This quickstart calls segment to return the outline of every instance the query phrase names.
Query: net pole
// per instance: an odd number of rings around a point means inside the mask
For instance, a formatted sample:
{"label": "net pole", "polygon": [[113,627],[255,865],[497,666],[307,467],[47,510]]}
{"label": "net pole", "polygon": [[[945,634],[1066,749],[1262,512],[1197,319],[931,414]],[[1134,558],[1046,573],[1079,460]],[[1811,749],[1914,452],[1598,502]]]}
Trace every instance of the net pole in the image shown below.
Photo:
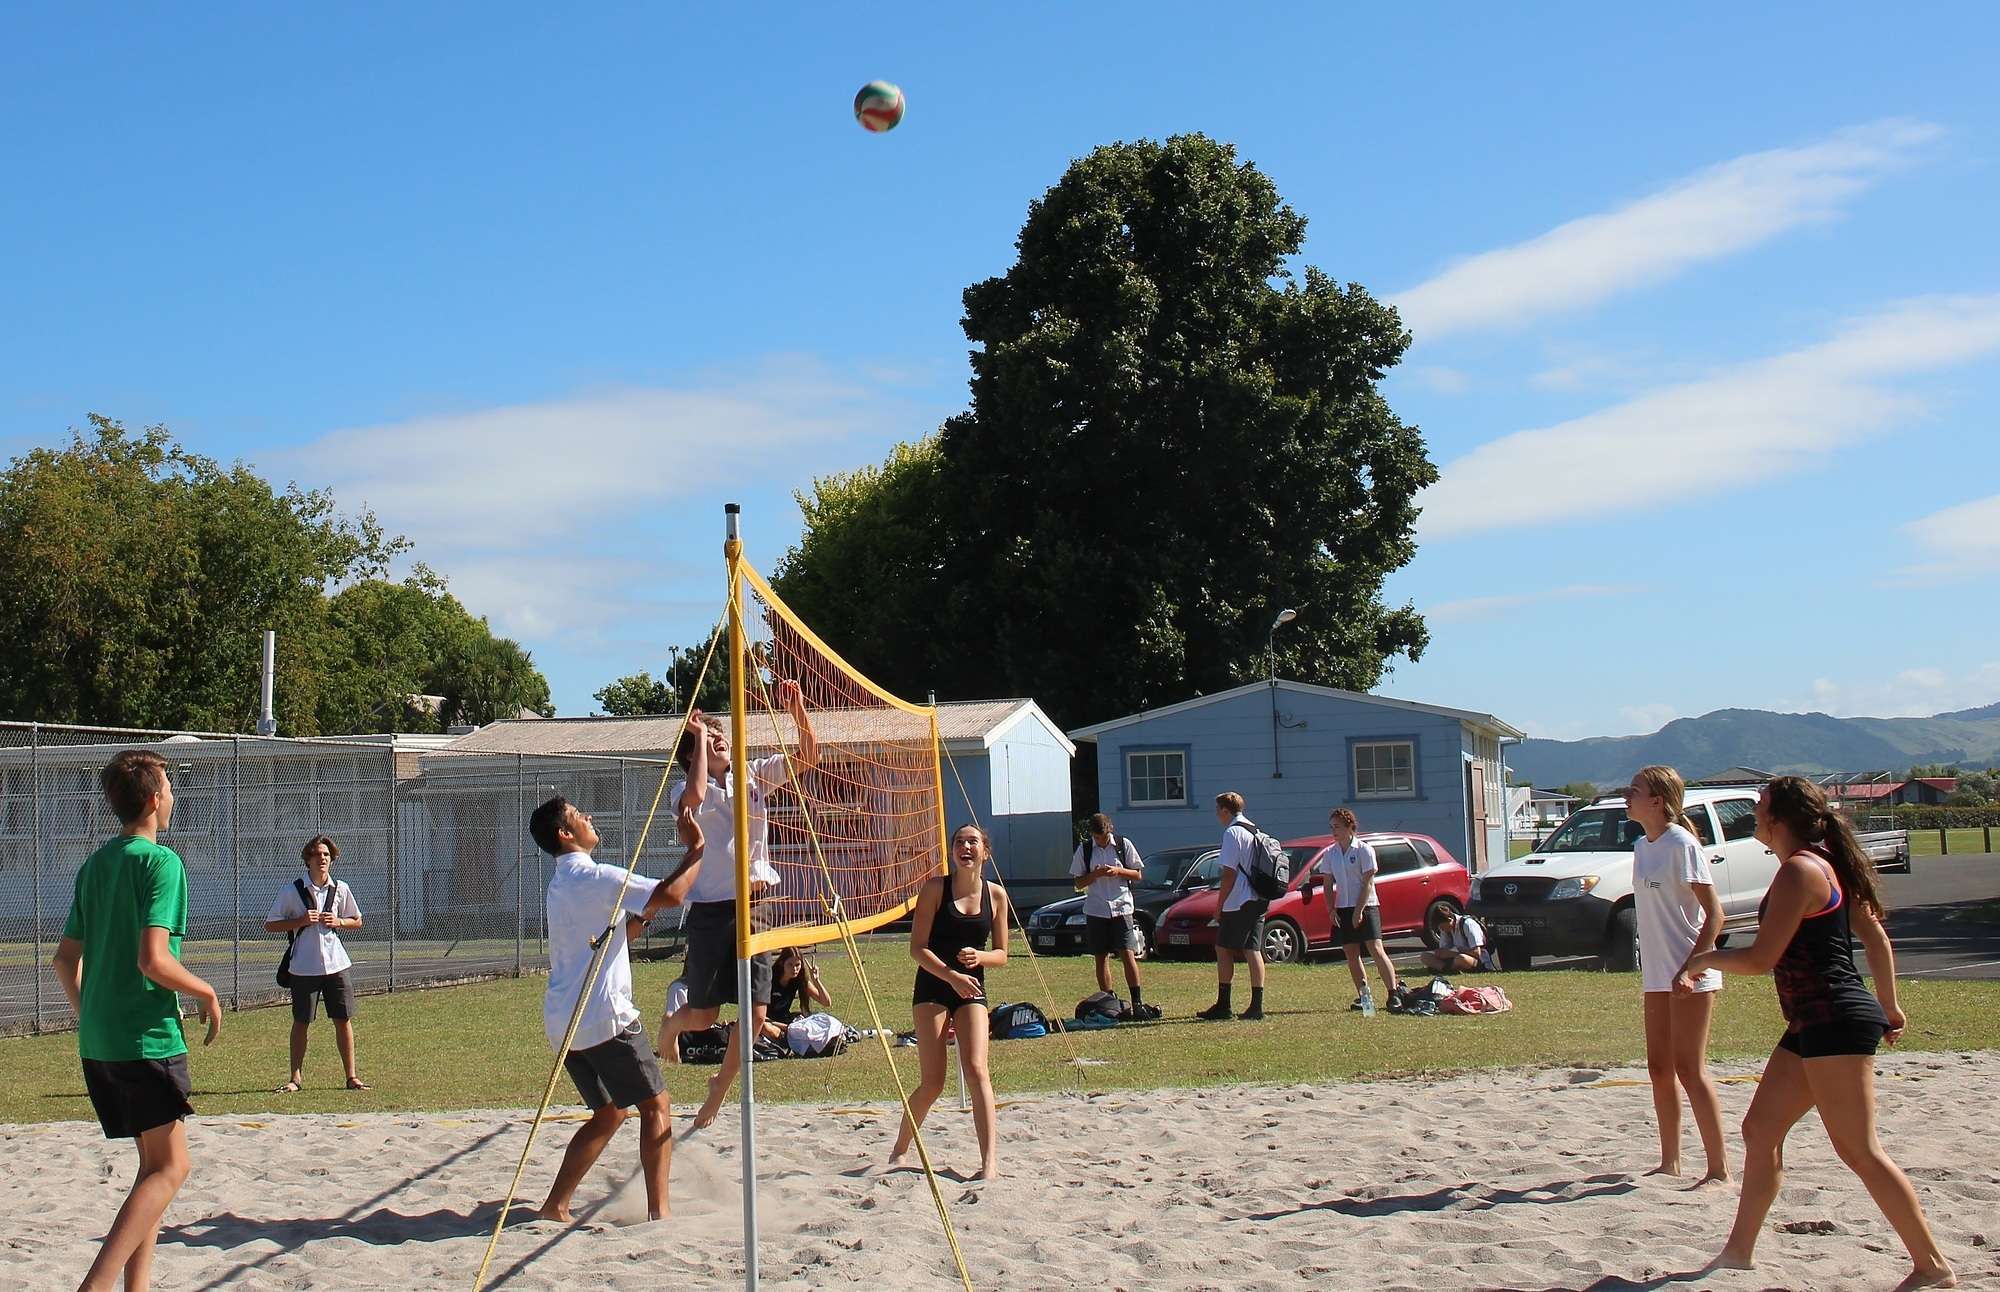
{"label": "net pole", "polygon": [[740,1143],[743,1207],[744,1285],[747,1292],[756,1292],[758,1285],[758,1224],[754,1157],[755,1145],[753,1099],[754,1038],[750,952],[750,843],[747,739],[747,654],[742,601],[740,504],[725,504],[726,541],[725,548],[728,574],[727,603],[730,658],[731,767],[737,903],[736,908],[738,1016],[736,1040],[740,1050]]}

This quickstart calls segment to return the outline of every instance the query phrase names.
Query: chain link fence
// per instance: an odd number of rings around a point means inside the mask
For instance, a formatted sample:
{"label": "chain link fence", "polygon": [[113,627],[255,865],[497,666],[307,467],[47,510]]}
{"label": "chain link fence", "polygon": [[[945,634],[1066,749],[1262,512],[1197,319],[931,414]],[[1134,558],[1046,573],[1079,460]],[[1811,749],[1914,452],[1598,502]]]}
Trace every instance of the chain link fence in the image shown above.
{"label": "chain link fence", "polygon": [[[594,818],[602,861],[628,863],[668,764],[654,760],[566,755],[456,754],[437,736],[298,739],[0,722],[0,1035],[71,1028],[75,1018],[48,965],[68,915],[76,871],[93,850],[120,830],[97,786],[98,771],[120,750],[146,747],[166,758],[176,797],[170,825],[161,837],[187,864],[190,906],[181,959],[237,1009],[289,999],[274,980],[285,939],[262,927],[281,893],[302,873],[300,853],[308,839],[324,833],[340,847],[333,873],[352,888],[365,925],[343,934],[357,991],[376,992],[546,969],[544,902],[549,862],[526,833],[533,806],[560,793]],[[681,860],[669,801],[663,800],[637,869],[657,878]],[[676,910],[641,943],[639,954],[670,951],[677,937]]]}

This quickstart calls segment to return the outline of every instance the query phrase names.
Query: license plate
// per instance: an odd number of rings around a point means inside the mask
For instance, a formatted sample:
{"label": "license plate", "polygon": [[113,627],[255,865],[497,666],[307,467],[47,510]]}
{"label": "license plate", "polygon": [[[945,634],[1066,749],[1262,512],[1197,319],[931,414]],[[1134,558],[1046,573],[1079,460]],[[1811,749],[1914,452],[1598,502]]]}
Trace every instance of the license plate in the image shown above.
{"label": "license plate", "polygon": [[1172,933],[1168,935],[1167,940],[1170,944],[1177,945],[1187,945],[1190,941],[1190,935],[1186,933]]}
{"label": "license plate", "polygon": [[1038,935],[1035,940],[1037,946],[1044,947],[1055,947],[1057,940],[1056,935]]}
{"label": "license plate", "polygon": [[1498,937],[1519,937],[1524,935],[1524,925],[1517,923],[1494,923],[1490,925],[1491,935]]}

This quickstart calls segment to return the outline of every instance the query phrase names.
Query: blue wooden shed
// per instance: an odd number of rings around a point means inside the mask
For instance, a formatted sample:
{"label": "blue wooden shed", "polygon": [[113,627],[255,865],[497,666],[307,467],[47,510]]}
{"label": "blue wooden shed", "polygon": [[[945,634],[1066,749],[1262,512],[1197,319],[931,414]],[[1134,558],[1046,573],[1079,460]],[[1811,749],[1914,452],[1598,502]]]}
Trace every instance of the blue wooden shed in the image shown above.
{"label": "blue wooden shed", "polygon": [[1281,839],[1324,833],[1332,808],[1349,806],[1365,830],[1402,830],[1432,835],[1471,869],[1507,857],[1504,747],[1523,739],[1523,732],[1489,714],[1278,679],[1259,682],[1070,731],[1072,739],[1095,750],[1099,804],[1142,849],[1207,842],[1219,837],[1213,797],[1228,790],[1244,795],[1248,817]]}

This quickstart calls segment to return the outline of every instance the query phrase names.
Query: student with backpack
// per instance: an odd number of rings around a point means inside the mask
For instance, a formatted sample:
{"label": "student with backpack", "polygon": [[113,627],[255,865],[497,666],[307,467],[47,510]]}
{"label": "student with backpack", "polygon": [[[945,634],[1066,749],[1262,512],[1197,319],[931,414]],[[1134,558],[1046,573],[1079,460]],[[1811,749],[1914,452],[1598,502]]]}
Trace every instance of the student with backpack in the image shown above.
{"label": "student with backpack", "polygon": [[1371,845],[1356,838],[1358,822],[1352,810],[1342,807],[1331,811],[1328,822],[1335,842],[1325,851],[1319,864],[1328,881],[1326,895],[1336,941],[1340,944],[1358,997],[1349,1009],[1372,1015],[1374,1006],[1361,957],[1364,953],[1372,958],[1382,979],[1385,999],[1394,1000],[1398,984],[1394,966],[1382,942],[1379,896],[1375,887],[1377,860]]}
{"label": "student with backpack", "polygon": [[1142,990],[1134,942],[1139,937],[1133,920],[1134,898],[1129,884],[1142,878],[1141,858],[1132,842],[1115,834],[1113,819],[1101,812],[1089,818],[1090,837],[1079,846],[1070,871],[1077,890],[1086,893],[1084,910],[1087,920],[1087,944],[1095,960],[1096,981],[1100,992],[1111,993],[1110,957],[1121,958],[1134,1016],[1138,1016],[1142,1002]]}
{"label": "student with backpack", "polygon": [[1246,800],[1236,792],[1226,792],[1216,796],[1216,816],[1224,827],[1221,845],[1216,954],[1218,993],[1216,1002],[1195,1017],[1218,1022],[1234,1017],[1231,996],[1236,963],[1248,961],[1251,984],[1251,1002],[1239,1017],[1251,1021],[1262,1021],[1266,968],[1261,949],[1265,916],[1270,899],[1260,896],[1252,878],[1259,866],[1269,867],[1259,855],[1261,835],[1243,815]]}
{"label": "student with backpack", "polygon": [[267,932],[288,934],[289,941],[279,981],[291,991],[293,1021],[290,1034],[290,1076],[276,1093],[298,1093],[302,1088],[304,1063],[311,1026],[321,1001],[332,1026],[348,1089],[360,1091],[370,1088],[358,1075],[352,1021],[356,1007],[349,973],[352,963],[338,932],[362,928],[362,916],[349,885],[331,876],[331,865],[339,854],[338,845],[327,835],[316,836],[304,845],[301,856],[306,874],[281,888],[264,925]]}
{"label": "student with backpack", "polygon": [[1491,969],[1491,952],[1483,929],[1474,917],[1460,912],[1456,907],[1446,906],[1443,913],[1443,925],[1438,947],[1422,953],[1420,959],[1423,966],[1437,974],[1466,973]]}

